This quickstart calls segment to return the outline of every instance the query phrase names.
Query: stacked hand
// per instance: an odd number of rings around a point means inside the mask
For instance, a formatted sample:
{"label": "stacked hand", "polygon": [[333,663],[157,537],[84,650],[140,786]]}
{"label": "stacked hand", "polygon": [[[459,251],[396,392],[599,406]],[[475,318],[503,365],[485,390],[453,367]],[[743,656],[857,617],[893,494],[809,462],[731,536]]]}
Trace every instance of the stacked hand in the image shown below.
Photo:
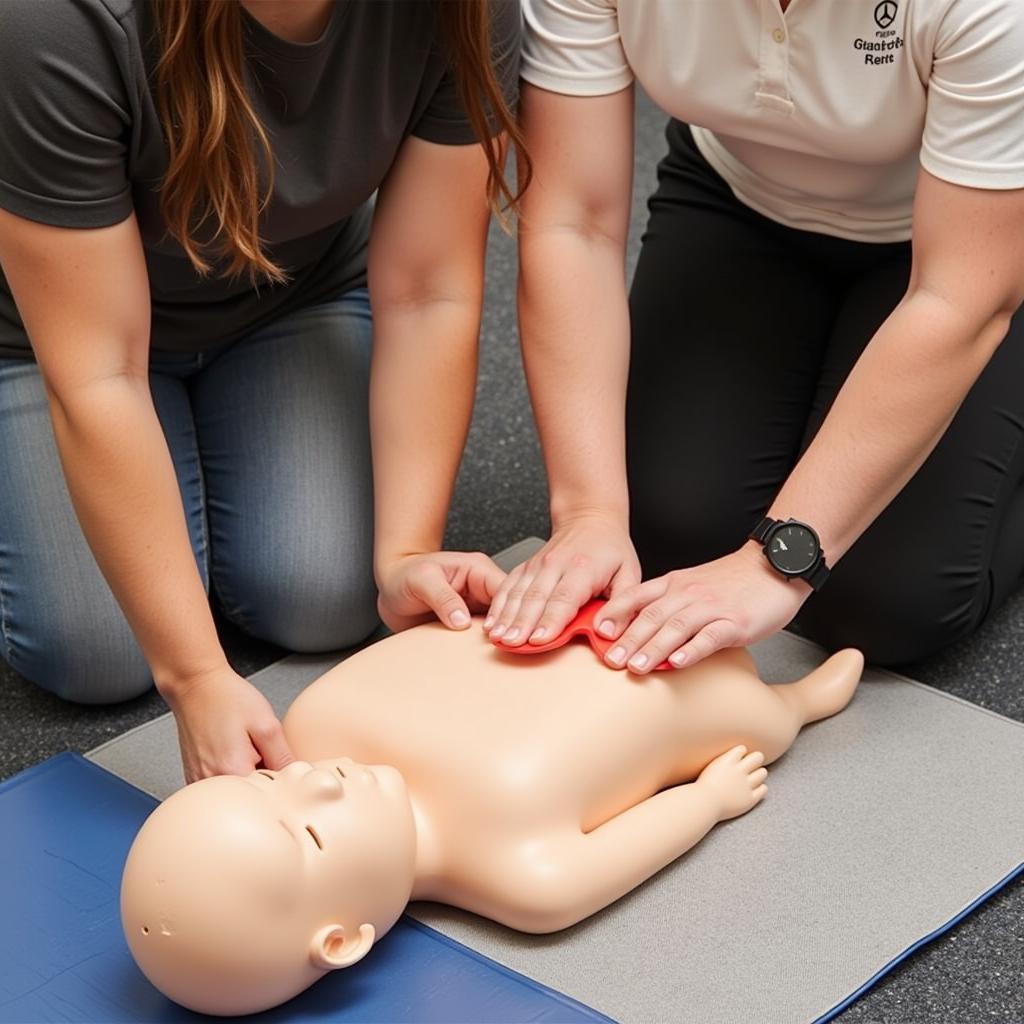
{"label": "stacked hand", "polygon": [[484,627],[492,641],[509,646],[545,643],[558,635],[576,615],[580,607],[597,595],[610,597],[596,624],[599,634],[615,641],[605,658],[609,665],[643,675],[666,659],[676,666],[693,665],[720,648],[748,645],[775,633],[791,621],[812,589],[802,580],[785,580],[769,567],[759,547],[751,542],[733,553],[703,565],[677,570],[641,583],[639,564],[627,532],[612,519],[594,514],[562,524],[542,549],[506,576],[487,556],[477,553],[445,552],[407,556],[395,562],[382,574],[379,607],[382,619],[391,629],[400,630],[435,617],[455,629],[467,628],[471,613],[487,610]]}
{"label": "stacked hand", "polygon": [[786,580],[769,567],[759,547],[750,542],[736,552],[700,566],[673,571],[614,595],[599,615],[597,629],[601,636],[619,641],[609,649],[606,660],[613,667],[625,667],[642,675],[667,658],[674,666],[693,665],[720,648],[749,645],[776,632],[791,621],[812,589],[803,580]]}
{"label": "stacked hand", "polygon": [[639,564],[627,531],[610,518],[595,515],[579,517],[562,524],[538,553],[512,571],[497,589],[484,623],[490,639],[515,647],[528,642],[539,644],[556,637],[575,616],[582,605],[598,595],[615,597],[626,592],[641,580]]}

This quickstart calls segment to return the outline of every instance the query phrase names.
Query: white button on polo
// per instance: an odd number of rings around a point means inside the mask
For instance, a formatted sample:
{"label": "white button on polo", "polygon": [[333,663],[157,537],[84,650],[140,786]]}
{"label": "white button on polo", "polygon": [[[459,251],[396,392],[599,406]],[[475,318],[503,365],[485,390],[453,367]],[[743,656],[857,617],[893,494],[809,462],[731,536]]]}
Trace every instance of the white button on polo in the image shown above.
{"label": "white button on polo", "polygon": [[785,33],[781,28],[776,28],[772,33],[772,37],[776,43],[780,43],[784,42],[785,38]]}

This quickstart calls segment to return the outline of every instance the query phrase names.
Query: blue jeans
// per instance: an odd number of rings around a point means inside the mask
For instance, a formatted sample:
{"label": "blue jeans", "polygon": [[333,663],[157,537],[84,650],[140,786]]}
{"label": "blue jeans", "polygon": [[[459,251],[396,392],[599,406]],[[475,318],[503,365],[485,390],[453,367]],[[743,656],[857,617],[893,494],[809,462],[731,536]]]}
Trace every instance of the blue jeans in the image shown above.
{"label": "blue jeans", "polygon": [[[298,311],[260,328],[238,342],[198,354],[152,354],[150,372],[151,394],[174,461],[196,561],[206,587],[212,586],[227,617],[250,634],[296,651],[323,651],[349,646],[366,637],[377,625],[372,564],[372,487],[368,419],[368,380],[372,332],[367,290],[361,287],[330,302]],[[70,502],[53,435],[43,384],[36,364],[28,360],[0,359],[0,653],[19,674],[62,697],[84,703],[110,703],[135,697],[153,685],[145,659],[87,545]]]}

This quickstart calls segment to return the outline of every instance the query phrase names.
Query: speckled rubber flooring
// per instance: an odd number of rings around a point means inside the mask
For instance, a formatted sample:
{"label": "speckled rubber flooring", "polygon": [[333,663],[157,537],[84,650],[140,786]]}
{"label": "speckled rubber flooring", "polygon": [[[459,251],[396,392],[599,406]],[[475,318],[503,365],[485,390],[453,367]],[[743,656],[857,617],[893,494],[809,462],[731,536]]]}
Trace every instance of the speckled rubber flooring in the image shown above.
{"label": "speckled rubber flooring", "polygon": [[[477,408],[449,522],[448,546],[495,552],[528,535],[545,535],[548,528],[543,470],[520,365],[515,320],[514,245],[496,229],[492,231]],[[951,932],[911,958],[841,1016],[843,1024],[1022,1024],[1024,1020],[1024,881],[1018,880]],[[115,708],[87,708],[65,704],[21,680],[0,661],[0,779],[65,749],[84,751],[167,710],[155,692]],[[1022,590],[977,634],[925,662],[903,669],[908,675],[1001,714],[1024,722],[1024,594]],[[635,260],[645,215],[644,200],[654,184],[654,167],[662,153],[664,116],[641,96],[637,111],[637,164],[630,271]],[[222,623],[222,639],[236,669],[248,675],[285,653],[246,637]],[[791,1022],[749,1022],[753,1024],[787,1024]]]}

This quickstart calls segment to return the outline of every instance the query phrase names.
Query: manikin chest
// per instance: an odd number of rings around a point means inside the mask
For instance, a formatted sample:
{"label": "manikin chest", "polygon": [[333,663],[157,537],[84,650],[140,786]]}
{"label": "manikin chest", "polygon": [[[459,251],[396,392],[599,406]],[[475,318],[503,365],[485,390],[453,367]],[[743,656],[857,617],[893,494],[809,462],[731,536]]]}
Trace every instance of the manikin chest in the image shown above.
{"label": "manikin chest", "polygon": [[399,634],[358,653],[317,681],[297,700],[284,723],[295,753],[306,760],[347,755],[366,763],[387,763],[399,768],[413,793],[440,808],[457,808],[459,815],[513,822],[591,819],[596,805],[630,805],[660,787],[681,746],[683,721],[677,673],[659,673],[642,680],[607,668],[583,643],[528,658],[499,653],[479,633],[454,633],[437,625]]}

